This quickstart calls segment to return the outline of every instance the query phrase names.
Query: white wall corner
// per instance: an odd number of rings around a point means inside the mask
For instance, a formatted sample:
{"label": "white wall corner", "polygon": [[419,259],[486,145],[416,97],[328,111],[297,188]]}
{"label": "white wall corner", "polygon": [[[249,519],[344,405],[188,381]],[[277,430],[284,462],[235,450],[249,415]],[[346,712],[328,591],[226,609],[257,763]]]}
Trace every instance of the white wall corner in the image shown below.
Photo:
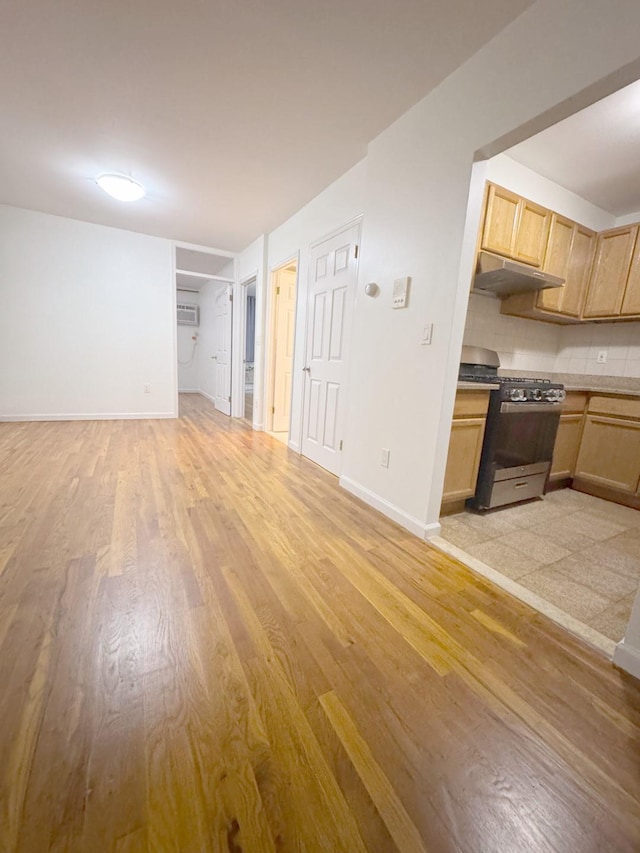
{"label": "white wall corner", "polygon": [[623,640],[617,644],[613,657],[613,661],[614,665],[635,677],[640,679],[640,650],[630,645]]}
{"label": "white wall corner", "polygon": [[343,475],[339,479],[339,484],[344,489],[415,535],[424,539],[437,535],[434,528],[438,526],[438,533],[440,526],[437,522],[435,525],[428,525],[414,517],[362,485]]}

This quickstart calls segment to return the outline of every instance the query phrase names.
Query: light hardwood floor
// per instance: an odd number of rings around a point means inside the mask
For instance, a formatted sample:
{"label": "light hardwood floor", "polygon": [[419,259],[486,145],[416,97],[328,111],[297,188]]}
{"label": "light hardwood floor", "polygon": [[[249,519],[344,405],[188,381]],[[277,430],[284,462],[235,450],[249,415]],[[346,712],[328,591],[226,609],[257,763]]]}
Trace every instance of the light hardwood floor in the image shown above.
{"label": "light hardwood floor", "polygon": [[541,616],[353,499],[327,474],[268,436],[221,416],[196,394],[183,398],[179,421],[154,421],[0,424],[0,850],[5,851],[155,851],[257,853],[261,851],[465,851],[469,853],[638,851],[640,847],[640,685]]}

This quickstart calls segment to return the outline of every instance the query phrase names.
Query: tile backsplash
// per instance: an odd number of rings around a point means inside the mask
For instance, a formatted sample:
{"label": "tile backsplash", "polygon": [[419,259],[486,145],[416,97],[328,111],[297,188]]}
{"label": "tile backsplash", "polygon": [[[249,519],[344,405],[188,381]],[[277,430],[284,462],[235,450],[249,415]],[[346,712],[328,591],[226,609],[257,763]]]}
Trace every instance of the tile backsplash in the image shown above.
{"label": "tile backsplash", "polygon": [[[564,326],[500,315],[500,300],[494,297],[471,293],[464,336],[464,344],[488,347],[499,352],[502,367],[507,369],[631,377],[640,378],[640,322],[596,324],[586,324],[578,326]],[[600,351],[606,351],[606,363],[598,363],[597,358]]]}
{"label": "tile backsplash", "polygon": [[502,368],[554,372],[555,363],[559,348],[560,327],[536,321],[501,315],[500,311],[501,301],[495,297],[471,293],[464,335],[464,345],[486,347],[498,351]]}
{"label": "tile backsplash", "polygon": [[[563,327],[556,362],[556,372],[632,377],[640,378],[640,321],[626,323],[610,323]],[[606,362],[600,364],[597,360],[599,352],[606,352]]]}

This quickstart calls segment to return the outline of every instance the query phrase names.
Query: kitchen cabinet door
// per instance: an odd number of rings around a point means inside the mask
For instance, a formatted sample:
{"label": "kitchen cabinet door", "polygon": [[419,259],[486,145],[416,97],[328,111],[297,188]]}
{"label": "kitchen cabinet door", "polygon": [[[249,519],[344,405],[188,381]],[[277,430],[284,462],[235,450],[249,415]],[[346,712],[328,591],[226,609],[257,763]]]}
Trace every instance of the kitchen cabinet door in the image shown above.
{"label": "kitchen cabinet door", "polygon": [[573,477],[580,444],[582,429],[583,414],[570,414],[561,416],[555,443],[550,478],[552,480],[567,479]]}
{"label": "kitchen cabinet door", "polygon": [[468,498],[475,494],[486,421],[484,418],[454,419],[452,426],[444,484],[443,503]]}
{"label": "kitchen cabinet door", "polygon": [[495,185],[489,184],[488,189],[485,219],[481,244],[481,248],[505,256],[512,256],[515,240],[519,209],[521,199],[518,195]]}
{"label": "kitchen cabinet door", "polygon": [[625,316],[636,315],[640,316],[640,237],[636,239],[636,243],[621,309],[621,314]]}
{"label": "kitchen cabinet door", "polygon": [[599,486],[628,494],[637,494],[640,483],[640,422],[627,421],[611,417],[587,414],[575,471],[575,477],[589,481]]}
{"label": "kitchen cabinet door", "polygon": [[551,211],[525,199],[520,200],[513,258],[540,268],[544,260],[551,218]]}
{"label": "kitchen cabinet door", "polygon": [[544,267],[545,271],[564,278],[566,283],[560,288],[553,288],[540,291],[537,302],[537,308],[572,317],[579,317],[583,306],[594,254],[596,235],[593,231],[553,213]]}
{"label": "kitchen cabinet door", "polygon": [[[543,269],[550,274],[567,279],[572,245],[574,238],[574,222],[554,213],[552,215]],[[537,307],[546,310],[560,312],[564,299],[567,286],[566,280],[563,287],[543,289],[537,294]]]}
{"label": "kitchen cabinet door", "polygon": [[635,246],[638,229],[635,225],[610,230],[599,234],[596,243],[595,257],[583,314],[584,318],[599,317],[606,318],[620,315],[622,304]]}
{"label": "kitchen cabinet door", "polygon": [[575,224],[574,233],[560,308],[560,312],[565,316],[580,317],[584,304],[595,251],[596,239],[596,233],[582,226]]}

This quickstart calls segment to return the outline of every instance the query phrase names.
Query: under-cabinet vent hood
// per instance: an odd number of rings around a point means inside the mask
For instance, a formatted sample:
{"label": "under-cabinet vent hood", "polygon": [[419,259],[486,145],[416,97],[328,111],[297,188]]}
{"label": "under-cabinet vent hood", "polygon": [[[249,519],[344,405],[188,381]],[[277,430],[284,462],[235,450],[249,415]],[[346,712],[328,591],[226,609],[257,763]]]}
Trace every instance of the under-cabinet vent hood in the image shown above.
{"label": "under-cabinet vent hood", "polygon": [[478,262],[476,274],[474,281],[474,289],[495,294],[500,297],[562,286],[565,280],[541,271],[521,263],[486,252],[480,252],[478,256]]}

